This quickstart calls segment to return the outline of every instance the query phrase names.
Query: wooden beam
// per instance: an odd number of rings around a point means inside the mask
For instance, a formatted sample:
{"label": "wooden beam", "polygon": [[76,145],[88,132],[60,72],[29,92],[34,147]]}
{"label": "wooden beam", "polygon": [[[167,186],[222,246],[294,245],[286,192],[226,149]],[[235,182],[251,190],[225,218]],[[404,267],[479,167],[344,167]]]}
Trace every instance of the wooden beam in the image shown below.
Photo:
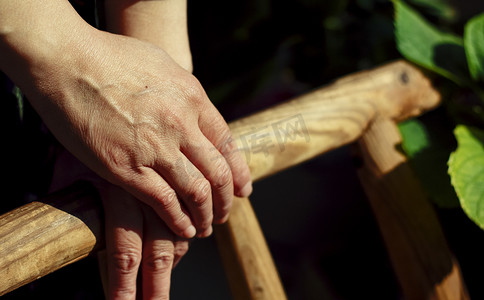
{"label": "wooden beam", "polygon": [[248,198],[235,198],[232,212],[227,223],[215,226],[214,230],[219,250],[234,300],[260,299],[263,300],[283,300],[287,299],[285,292],[265,239],[256,216]]}
{"label": "wooden beam", "polygon": [[404,156],[397,150],[397,146],[402,142],[397,126],[392,121],[385,119],[376,119],[358,142],[364,163],[363,167],[358,170],[359,177],[367,196],[384,241],[398,281],[407,300],[469,300],[468,296],[458,263],[450,250],[434,209]]}

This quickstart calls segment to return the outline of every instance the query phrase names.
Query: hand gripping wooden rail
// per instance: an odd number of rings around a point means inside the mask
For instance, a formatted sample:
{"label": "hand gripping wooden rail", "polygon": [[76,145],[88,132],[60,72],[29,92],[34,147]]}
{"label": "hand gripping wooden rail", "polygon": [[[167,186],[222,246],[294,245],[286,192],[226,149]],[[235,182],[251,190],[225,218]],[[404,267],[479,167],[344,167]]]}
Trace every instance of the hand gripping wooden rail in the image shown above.
{"label": "hand gripping wooden rail", "polygon": [[[375,69],[348,76],[333,83],[292,100],[228,124],[251,170],[254,181],[300,163],[328,151],[358,140],[376,120],[390,120],[397,122],[419,114],[438,105],[439,95],[419,70],[403,61],[398,61]],[[0,295],[8,292],[90,254],[103,246],[102,210],[92,187],[77,186],[16,209],[0,217]],[[236,199],[228,223],[214,228],[235,299],[285,299],[284,291],[263,236],[248,199]],[[422,266],[419,270],[433,270],[422,275],[425,280],[423,292],[409,299],[458,299],[434,297],[436,287],[444,284],[448,268],[441,268],[438,262],[430,265],[421,257],[415,261],[393,261],[397,275],[403,289],[412,289],[411,279],[399,270],[402,264],[415,264]],[[440,263],[447,265],[451,255],[437,221],[431,218],[433,231],[425,232],[438,240],[443,249],[437,249],[445,261]],[[419,252],[421,238],[416,243],[410,235],[402,238],[400,242],[411,244],[410,252]],[[465,289],[462,282],[453,280],[451,288]],[[391,236],[383,234],[386,244],[392,244]],[[412,211],[404,211],[411,219]],[[377,218],[379,210],[374,210]],[[384,222],[379,226],[386,226]]]}

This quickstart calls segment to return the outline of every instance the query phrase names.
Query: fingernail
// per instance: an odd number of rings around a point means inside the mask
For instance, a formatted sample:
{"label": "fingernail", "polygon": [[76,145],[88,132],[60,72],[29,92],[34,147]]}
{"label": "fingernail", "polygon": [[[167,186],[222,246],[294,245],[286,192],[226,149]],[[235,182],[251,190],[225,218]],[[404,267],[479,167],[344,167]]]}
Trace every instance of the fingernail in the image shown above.
{"label": "fingernail", "polygon": [[252,183],[250,180],[240,191],[240,197],[247,197],[251,194],[253,190]]}
{"label": "fingernail", "polygon": [[207,235],[206,234],[207,237],[211,235],[213,231],[213,227],[211,226],[210,226],[206,233]]}
{"label": "fingernail", "polygon": [[196,233],[196,231],[195,227],[191,225],[191,226],[186,229],[183,233],[184,237],[188,238],[192,238],[195,237]]}
{"label": "fingernail", "polygon": [[209,237],[212,234],[213,230],[212,226],[209,227],[209,228],[202,233],[198,235],[198,237],[203,238]]}

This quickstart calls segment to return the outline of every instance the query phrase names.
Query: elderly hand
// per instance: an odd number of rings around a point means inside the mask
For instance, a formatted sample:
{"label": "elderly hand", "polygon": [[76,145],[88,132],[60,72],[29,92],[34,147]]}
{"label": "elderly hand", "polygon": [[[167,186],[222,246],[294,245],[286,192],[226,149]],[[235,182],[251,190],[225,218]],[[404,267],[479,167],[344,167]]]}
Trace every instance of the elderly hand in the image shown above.
{"label": "elderly hand", "polygon": [[108,280],[108,299],[135,299],[137,295],[142,295],[144,299],[169,299],[171,271],[188,250],[188,240],[175,236],[150,207],[142,203],[120,188],[108,183],[97,176],[69,153],[64,151],[57,159],[51,190],[54,191],[70,185],[77,180],[88,180],[96,186],[101,196],[104,208]]}
{"label": "elderly hand", "polygon": [[[111,185],[111,188],[103,188],[101,192],[105,213],[107,262],[108,276],[108,299],[135,299],[137,295],[142,295],[142,299],[169,299],[171,274],[174,267],[188,250],[188,241],[175,236],[150,207],[137,200],[123,190]],[[141,282],[138,286],[136,281],[141,278]]]}
{"label": "elderly hand", "polygon": [[[2,2],[5,24],[0,46],[5,55],[0,60],[3,69],[19,85],[51,131],[64,146],[86,165],[108,181],[123,188],[152,208],[177,235],[187,238],[210,235],[212,222],[221,223],[227,219],[233,196],[248,196],[251,191],[250,172],[233,142],[227,124],[209,100],[200,84],[194,76],[174,62],[166,52],[151,44],[132,38],[96,30],[83,21],[66,1],[56,0],[47,3],[27,0],[17,5]],[[29,14],[28,28],[23,23],[7,17],[19,9],[24,14]]]}

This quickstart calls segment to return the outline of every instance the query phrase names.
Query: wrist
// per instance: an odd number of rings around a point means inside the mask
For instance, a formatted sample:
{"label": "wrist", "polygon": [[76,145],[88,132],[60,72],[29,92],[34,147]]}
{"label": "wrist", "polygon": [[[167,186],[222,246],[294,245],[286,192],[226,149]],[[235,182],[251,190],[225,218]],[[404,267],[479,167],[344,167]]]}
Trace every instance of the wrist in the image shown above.
{"label": "wrist", "polygon": [[192,73],[192,58],[189,44],[187,24],[187,5],[186,0],[143,1],[135,0],[105,0],[106,22],[107,30],[111,32],[128,36],[153,44],[164,50],[174,60],[182,67]]}
{"label": "wrist", "polygon": [[18,85],[26,92],[32,88],[32,84],[44,76],[46,72],[55,73],[55,68],[72,60],[74,56],[85,48],[88,44],[84,35],[90,30],[88,25],[77,13],[67,1],[59,0],[57,1],[23,1],[19,3],[13,1],[9,4],[1,4],[0,10],[4,10],[0,14],[0,68]]}

